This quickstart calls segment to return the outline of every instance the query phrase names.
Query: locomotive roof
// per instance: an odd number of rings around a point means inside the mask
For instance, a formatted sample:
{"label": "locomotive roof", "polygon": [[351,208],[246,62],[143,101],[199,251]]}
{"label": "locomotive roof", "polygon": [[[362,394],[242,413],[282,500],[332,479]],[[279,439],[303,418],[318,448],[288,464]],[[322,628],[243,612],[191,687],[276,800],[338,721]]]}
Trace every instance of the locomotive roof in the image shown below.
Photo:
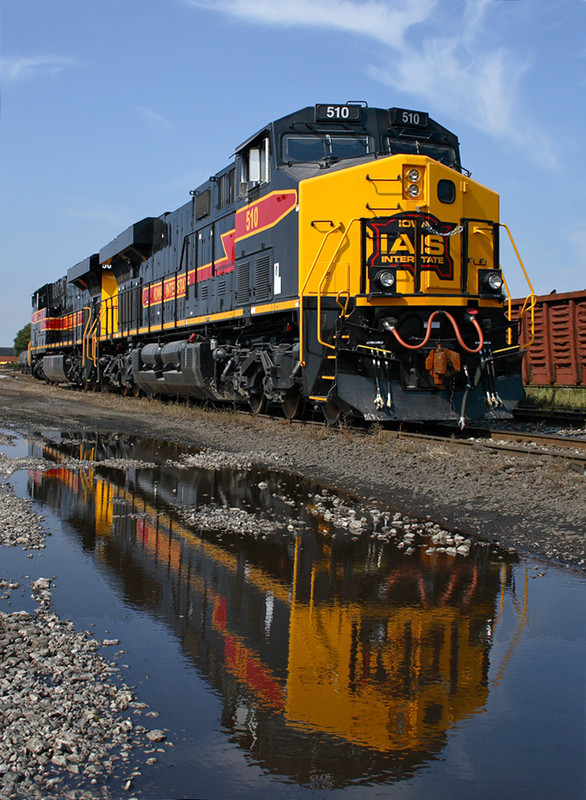
{"label": "locomotive roof", "polygon": [[[386,134],[416,139],[425,135],[442,138],[458,152],[459,143],[457,137],[453,133],[430,117],[427,112],[404,109],[396,107],[387,108],[371,107],[364,103],[351,103],[332,105],[320,104],[305,107],[266,124],[236,147],[234,153],[237,155],[258,139],[271,130],[278,135],[289,131],[295,131],[297,124],[310,131],[314,126],[321,130],[330,128],[334,130],[361,131],[382,136]],[[328,118],[327,113],[333,114]]]}

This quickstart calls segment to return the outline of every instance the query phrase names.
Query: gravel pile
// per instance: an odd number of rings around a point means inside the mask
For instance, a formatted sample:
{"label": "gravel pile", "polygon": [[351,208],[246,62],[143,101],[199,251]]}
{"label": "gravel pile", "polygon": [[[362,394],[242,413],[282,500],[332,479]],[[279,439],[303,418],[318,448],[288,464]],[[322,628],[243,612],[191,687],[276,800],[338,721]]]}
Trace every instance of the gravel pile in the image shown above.
{"label": "gravel pile", "polygon": [[[41,577],[31,582],[30,589],[37,606],[33,614],[23,610],[10,613],[0,612],[0,798],[109,798],[132,793],[133,779],[139,776],[142,768],[156,763],[157,746],[168,738],[164,731],[137,724],[136,717],[148,708],[120,678],[120,668],[100,655],[100,647],[118,645],[118,640],[95,641],[90,632],[76,630],[72,622],[61,620],[52,610],[52,584],[50,579]],[[0,483],[0,546],[36,550],[44,548],[46,534],[41,517],[33,512],[31,502],[18,497],[9,483]],[[0,473],[10,474],[23,465],[33,469],[53,466],[48,462],[3,457]],[[0,578],[0,600],[8,600],[21,583],[2,574]],[[146,711],[145,716],[158,716],[157,712]]]}
{"label": "gravel pile", "polygon": [[123,775],[112,782],[113,792],[132,789],[132,779],[140,775],[139,760],[132,752],[137,747],[142,749],[144,764],[156,763],[155,750],[149,743],[165,741],[166,733],[139,725],[123,712],[141,712],[147,705],[138,702],[132,689],[119,679],[117,666],[105,660],[99,653],[100,645],[117,644],[116,640],[96,641],[89,632],[76,631],[72,622],[60,620],[51,610],[51,581],[47,577],[32,581],[31,588],[38,605],[34,614],[23,611],[0,615],[0,797],[107,797],[106,783],[116,772]]}
{"label": "gravel pile", "polygon": [[166,461],[167,465],[185,469],[191,468],[216,470],[221,468],[238,469],[251,469],[254,460],[251,457],[240,454],[229,453],[225,451],[216,451],[205,447],[201,452],[194,454],[184,454],[176,461]]}
{"label": "gravel pile", "polygon": [[45,540],[46,534],[41,524],[41,518],[32,511],[31,502],[17,497],[9,484],[0,483],[0,545],[20,546],[26,549],[41,549],[45,547]]}

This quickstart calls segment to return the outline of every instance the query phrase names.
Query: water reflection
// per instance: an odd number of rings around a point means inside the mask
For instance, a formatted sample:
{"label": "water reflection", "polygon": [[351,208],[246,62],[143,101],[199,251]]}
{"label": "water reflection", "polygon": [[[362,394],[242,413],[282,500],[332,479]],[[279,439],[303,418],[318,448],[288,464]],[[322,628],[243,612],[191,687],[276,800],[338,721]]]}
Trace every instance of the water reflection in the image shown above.
{"label": "water reflection", "polygon": [[[163,465],[123,470],[98,465],[75,471],[59,465],[61,459],[73,457],[87,459],[131,457],[153,461],[152,443],[117,436],[72,437],[30,445],[32,454],[54,460],[54,469],[30,473],[29,494],[54,508],[77,532],[84,548],[96,555],[130,603],[149,609],[177,632],[185,653],[223,702],[222,722],[232,738],[267,770],[301,783],[328,788],[355,782],[403,779],[438,755],[454,722],[484,710],[489,691],[488,674],[492,629],[513,572],[485,547],[475,547],[468,559],[426,554],[424,547],[408,558],[394,547],[365,535],[357,541],[339,535],[325,519],[315,515],[308,497],[316,488],[287,476],[234,470],[179,469]],[[270,520],[288,515],[305,524],[303,532],[260,539],[221,532],[201,532],[185,524],[177,514],[177,504],[193,506],[211,502],[231,508],[258,508]],[[160,445],[159,461],[173,456]]]}

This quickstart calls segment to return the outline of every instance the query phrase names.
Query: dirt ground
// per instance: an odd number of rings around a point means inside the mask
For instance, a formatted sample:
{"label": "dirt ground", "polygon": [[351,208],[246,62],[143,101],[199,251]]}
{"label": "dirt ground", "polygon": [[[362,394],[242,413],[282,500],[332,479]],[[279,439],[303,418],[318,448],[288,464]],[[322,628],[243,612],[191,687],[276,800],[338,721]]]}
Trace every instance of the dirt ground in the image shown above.
{"label": "dirt ground", "polygon": [[20,431],[50,429],[127,432],[244,456],[255,465],[288,471],[322,482],[326,486],[350,491],[366,502],[383,504],[387,508],[430,519],[468,535],[481,537],[511,549],[586,570],[586,476],[583,469],[555,459],[490,453],[480,445],[463,451],[441,444],[397,440],[378,425],[368,431],[287,423],[284,419],[259,418],[226,410],[205,409],[180,403],[141,399],[126,399],[113,394],[90,394],[44,384],[26,376],[14,375],[0,379],[0,428],[12,428]]}

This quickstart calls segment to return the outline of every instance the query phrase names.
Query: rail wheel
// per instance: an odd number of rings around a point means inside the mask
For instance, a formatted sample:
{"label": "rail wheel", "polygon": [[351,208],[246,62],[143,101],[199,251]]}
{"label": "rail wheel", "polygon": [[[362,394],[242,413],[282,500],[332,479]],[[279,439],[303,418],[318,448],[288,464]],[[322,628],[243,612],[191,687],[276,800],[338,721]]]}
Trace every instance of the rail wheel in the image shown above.
{"label": "rail wheel", "polygon": [[282,409],[284,414],[287,419],[292,420],[300,418],[302,416],[305,406],[305,399],[298,388],[289,390],[282,401]]}
{"label": "rail wheel", "polygon": [[321,406],[321,410],[325,420],[328,426],[335,426],[339,422],[341,415],[341,410],[335,402],[329,400]]}
{"label": "rail wheel", "polygon": [[251,393],[248,399],[250,409],[253,414],[257,415],[261,414],[265,412],[267,407],[267,399],[262,391]]}

